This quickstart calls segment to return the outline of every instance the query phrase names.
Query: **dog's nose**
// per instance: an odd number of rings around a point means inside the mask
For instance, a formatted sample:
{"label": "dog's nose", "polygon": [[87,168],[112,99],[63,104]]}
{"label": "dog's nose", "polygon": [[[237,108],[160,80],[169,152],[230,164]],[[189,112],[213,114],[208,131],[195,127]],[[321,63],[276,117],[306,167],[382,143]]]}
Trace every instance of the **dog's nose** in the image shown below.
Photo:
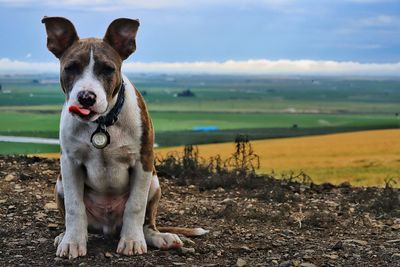
{"label": "dog's nose", "polygon": [[93,93],[93,92],[85,90],[86,91],[79,91],[77,95],[78,101],[82,106],[87,107],[93,106],[96,101],[96,94]]}

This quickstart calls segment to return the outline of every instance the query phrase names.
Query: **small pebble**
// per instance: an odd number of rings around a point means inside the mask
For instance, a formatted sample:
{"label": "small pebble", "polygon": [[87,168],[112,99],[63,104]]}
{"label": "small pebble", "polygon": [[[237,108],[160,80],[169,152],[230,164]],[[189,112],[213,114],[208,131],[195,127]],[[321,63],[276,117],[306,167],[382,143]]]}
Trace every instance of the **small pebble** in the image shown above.
{"label": "small pebble", "polygon": [[336,260],[340,257],[336,254],[328,254],[324,255],[324,256],[332,260]]}
{"label": "small pebble", "polygon": [[14,174],[10,173],[11,174],[6,175],[4,179],[7,183],[8,182],[12,181],[16,179],[16,176]]}
{"label": "small pebble", "polygon": [[236,264],[238,267],[242,267],[247,265],[247,263],[244,259],[240,258],[238,258]]}
{"label": "small pebble", "polygon": [[50,223],[46,226],[50,229],[56,229],[58,226],[59,225],[54,223]]}
{"label": "small pebble", "polygon": [[191,254],[195,254],[195,249],[193,248],[187,248],[183,247],[179,249],[180,253],[183,255]]}
{"label": "small pebble", "polygon": [[54,202],[48,202],[50,203],[46,203],[44,207],[45,209],[52,210],[56,210],[57,208],[57,204]]}

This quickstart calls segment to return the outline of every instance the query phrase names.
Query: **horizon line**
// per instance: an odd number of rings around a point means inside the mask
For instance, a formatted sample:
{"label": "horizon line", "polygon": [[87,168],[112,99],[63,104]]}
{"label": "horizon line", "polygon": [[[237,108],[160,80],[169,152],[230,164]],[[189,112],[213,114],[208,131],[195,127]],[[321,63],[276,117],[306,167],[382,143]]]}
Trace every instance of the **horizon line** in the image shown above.
{"label": "horizon line", "polygon": [[[232,74],[247,75],[302,75],[335,76],[383,76],[400,77],[400,62],[388,63],[362,63],[354,61],[318,60],[302,59],[298,60],[282,59],[275,60],[263,59],[231,60],[221,61],[186,61],[164,62],[160,61],[146,62],[125,62],[121,70],[125,73],[193,74],[215,74],[228,75]],[[47,62],[34,62],[18,60],[14,60],[7,58],[0,58],[0,75],[59,73],[59,64],[57,61]]]}

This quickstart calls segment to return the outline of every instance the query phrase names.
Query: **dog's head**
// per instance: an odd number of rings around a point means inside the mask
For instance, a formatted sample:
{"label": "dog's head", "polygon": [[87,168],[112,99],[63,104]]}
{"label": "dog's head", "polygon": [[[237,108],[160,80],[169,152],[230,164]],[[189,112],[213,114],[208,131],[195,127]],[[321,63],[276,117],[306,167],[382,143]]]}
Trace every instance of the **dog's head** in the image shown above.
{"label": "dog's head", "polygon": [[79,38],[73,24],[65,18],[59,17],[44,17],[41,22],[45,24],[47,35],[47,47],[60,61],[60,76],[61,86],[66,96],[66,104],[68,105],[69,111],[82,120],[87,121],[93,121],[110,110],[114,103],[122,82],[121,71],[122,61],[129,57],[136,49],[136,44],[135,40],[139,25],[139,21],[125,18],[116,19],[109,26],[103,39],[90,38],[84,39]]}

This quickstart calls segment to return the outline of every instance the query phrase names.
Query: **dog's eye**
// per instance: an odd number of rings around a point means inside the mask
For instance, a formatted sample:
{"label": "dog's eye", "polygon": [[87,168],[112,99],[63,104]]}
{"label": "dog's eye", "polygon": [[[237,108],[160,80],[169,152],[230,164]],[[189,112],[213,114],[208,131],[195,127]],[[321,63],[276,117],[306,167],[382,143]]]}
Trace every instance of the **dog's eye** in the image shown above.
{"label": "dog's eye", "polygon": [[68,74],[77,74],[80,70],[80,68],[78,64],[76,63],[70,63],[72,64],[68,64],[64,69],[64,71]]}
{"label": "dog's eye", "polygon": [[106,75],[111,75],[115,72],[115,68],[112,66],[108,65],[104,65],[102,69],[102,72]]}

